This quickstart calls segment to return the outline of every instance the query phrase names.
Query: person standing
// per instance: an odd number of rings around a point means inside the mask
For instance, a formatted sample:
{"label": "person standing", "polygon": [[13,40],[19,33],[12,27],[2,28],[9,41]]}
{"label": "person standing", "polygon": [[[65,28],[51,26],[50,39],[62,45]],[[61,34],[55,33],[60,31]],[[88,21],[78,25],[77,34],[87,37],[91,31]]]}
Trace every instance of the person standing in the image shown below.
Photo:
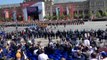
{"label": "person standing", "polygon": [[21,54],[21,50],[17,50],[16,57],[17,60],[21,60],[21,56],[22,58]]}
{"label": "person standing", "polygon": [[90,40],[88,40],[87,37],[84,41],[84,45],[86,46],[90,46]]}
{"label": "person standing", "polygon": [[38,60],[48,60],[49,59],[47,54],[45,54],[43,47],[41,50],[41,54],[38,55]]}

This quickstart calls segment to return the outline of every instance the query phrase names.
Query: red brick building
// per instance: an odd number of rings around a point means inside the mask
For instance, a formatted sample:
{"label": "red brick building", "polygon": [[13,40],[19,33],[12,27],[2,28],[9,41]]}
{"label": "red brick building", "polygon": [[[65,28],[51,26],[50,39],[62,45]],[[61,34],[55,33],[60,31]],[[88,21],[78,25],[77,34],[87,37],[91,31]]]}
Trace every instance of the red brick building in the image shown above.
{"label": "red brick building", "polygon": [[[39,13],[35,15],[37,15],[38,15],[38,20],[43,20],[43,18],[45,15],[43,14],[45,14],[44,10],[45,6],[44,8],[44,2],[41,1],[43,0],[38,0],[40,1],[26,1],[22,3],[16,4],[2,5],[0,5],[0,16],[1,20],[5,20],[3,21],[8,20],[15,20],[15,18],[16,17],[17,20],[19,21],[28,20],[29,18],[28,11],[29,7],[31,9],[36,9],[37,7],[38,11],[35,11],[38,12],[39,11]],[[29,16],[33,19],[35,17]],[[35,13],[36,12],[34,12],[34,13]],[[32,15],[33,15],[33,14],[32,13]],[[7,16],[9,17],[6,17]],[[15,16],[14,16],[14,15],[15,15]],[[36,17],[37,17],[37,16],[36,16]]]}
{"label": "red brick building", "polygon": [[[13,19],[13,11],[16,10],[17,12],[16,17],[17,15],[17,19],[20,15],[22,18],[22,13],[21,9],[22,9],[20,6],[20,4],[11,4],[7,5],[1,5],[0,12],[0,18],[2,18],[3,20],[3,18],[7,19],[11,19],[9,20]],[[6,13],[10,14],[9,15],[9,17],[6,17]]]}

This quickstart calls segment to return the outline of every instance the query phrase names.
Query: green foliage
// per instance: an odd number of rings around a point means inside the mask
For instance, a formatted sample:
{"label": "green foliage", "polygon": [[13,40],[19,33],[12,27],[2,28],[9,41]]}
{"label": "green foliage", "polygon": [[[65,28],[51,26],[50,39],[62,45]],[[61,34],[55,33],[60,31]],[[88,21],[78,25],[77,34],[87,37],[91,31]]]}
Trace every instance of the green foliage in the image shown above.
{"label": "green foliage", "polygon": [[45,15],[44,19],[48,19],[47,15],[46,17]]}
{"label": "green foliage", "polygon": [[103,16],[107,17],[107,11],[104,11],[103,14]]}
{"label": "green foliage", "polygon": [[94,14],[90,11],[87,16],[89,16],[89,17],[93,15]]}
{"label": "green foliage", "polygon": [[97,11],[96,16],[97,17],[99,18],[102,17],[99,11],[98,13]]}
{"label": "green foliage", "polygon": [[83,18],[83,14],[81,12],[79,15],[79,18]]}
{"label": "green foliage", "polygon": [[61,15],[60,18],[61,19],[65,19],[65,15]]}
{"label": "green foliage", "polygon": [[57,20],[58,16],[53,16],[53,20]]}
{"label": "green foliage", "polygon": [[85,18],[91,18],[93,15],[92,11],[90,11],[86,14]]}
{"label": "green foliage", "polygon": [[74,13],[74,18],[78,18],[79,17],[77,13]]}
{"label": "green foliage", "polygon": [[69,14],[67,15],[65,16],[70,19],[71,15]]}
{"label": "green foliage", "polygon": [[51,16],[46,16],[43,18],[50,20],[51,18]]}
{"label": "green foliage", "polygon": [[5,19],[1,17],[0,16],[0,20],[3,21]]}
{"label": "green foliage", "polygon": [[17,19],[18,21],[22,21],[23,19],[23,17],[22,16],[18,16]]}
{"label": "green foliage", "polygon": [[64,14],[60,16],[55,16],[57,15],[53,16],[45,16],[44,19],[51,20],[55,20],[59,19],[63,20],[61,19],[66,19],[66,17],[70,18],[70,15],[64,15]]}
{"label": "green foliage", "polygon": [[9,21],[10,19],[9,18],[5,18],[5,21]]}
{"label": "green foliage", "polygon": [[55,20],[59,17],[57,16],[45,16],[44,18],[48,20]]}
{"label": "green foliage", "polygon": [[12,17],[7,18],[1,17],[0,16],[0,21],[2,21],[6,22],[7,20],[7,22],[12,21]]}

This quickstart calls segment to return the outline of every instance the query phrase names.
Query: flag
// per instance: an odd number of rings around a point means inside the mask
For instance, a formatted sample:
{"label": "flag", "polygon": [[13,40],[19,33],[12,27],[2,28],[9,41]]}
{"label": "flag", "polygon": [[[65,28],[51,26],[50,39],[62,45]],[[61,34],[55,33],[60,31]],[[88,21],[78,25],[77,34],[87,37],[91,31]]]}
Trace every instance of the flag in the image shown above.
{"label": "flag", "polygon": [[59,8],[56,8],[56,16],[59,16]]}
{"label": "flag", "polygon": [[73,18],[74,14],[74,5],[71,5],[70,10],[71,20]]}
{"label": "flag", "polygon": [[66,12],[68,16],[69,14],[69,9],[70,8],[66,7]]}
{"label": "flag", "polygon": [[60,5],[59,4],[60,10],[60,16],[64,15],[63,14],[63,10],[64,11],[62,6]]}
{"label": "flag", "polygon": [[9,11],[7,10],[4,11],[5,14],[5,18],[9,18]]}
{"label": "flag", "polygon": [[31,18],[32,17],[28,16],[28,20],[30,23]]}
{"label": "flag", "polygon": [[16,11],[13,11],[13,19],[15,22],[17,18],[16,15]]}

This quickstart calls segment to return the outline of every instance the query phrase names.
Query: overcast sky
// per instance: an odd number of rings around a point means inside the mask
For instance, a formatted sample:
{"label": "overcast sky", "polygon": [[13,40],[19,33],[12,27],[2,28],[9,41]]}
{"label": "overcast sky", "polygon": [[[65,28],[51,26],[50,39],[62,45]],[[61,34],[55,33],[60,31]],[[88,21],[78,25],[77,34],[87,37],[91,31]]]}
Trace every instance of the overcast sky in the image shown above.
{"label": "overcast sky", "polygon": [[[20,3],[24,1],[22,0],[0,0],[0,5],[9,4]],[[55,2],[59,2],[62,1],[66,2],[71,1],[85,1],[83,0],[55,0]]]}

